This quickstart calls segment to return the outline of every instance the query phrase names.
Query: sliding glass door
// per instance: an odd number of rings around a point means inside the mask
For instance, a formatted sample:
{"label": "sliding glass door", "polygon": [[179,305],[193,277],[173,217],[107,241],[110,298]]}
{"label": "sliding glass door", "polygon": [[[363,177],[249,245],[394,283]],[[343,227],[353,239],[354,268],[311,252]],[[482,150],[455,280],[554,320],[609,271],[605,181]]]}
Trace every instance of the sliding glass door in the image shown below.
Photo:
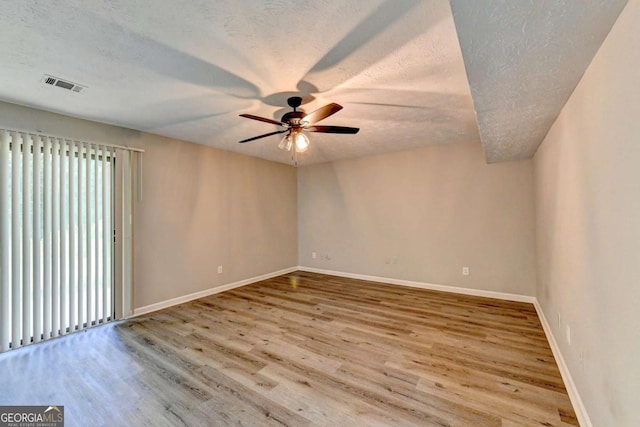
{"label": "sliding glass door", "polygon": [[25,133],[0,130],[0,351],[4,351],[106,322],[114,318],[115,308],[114,299],[115,175],[115,150],[107,146]]}

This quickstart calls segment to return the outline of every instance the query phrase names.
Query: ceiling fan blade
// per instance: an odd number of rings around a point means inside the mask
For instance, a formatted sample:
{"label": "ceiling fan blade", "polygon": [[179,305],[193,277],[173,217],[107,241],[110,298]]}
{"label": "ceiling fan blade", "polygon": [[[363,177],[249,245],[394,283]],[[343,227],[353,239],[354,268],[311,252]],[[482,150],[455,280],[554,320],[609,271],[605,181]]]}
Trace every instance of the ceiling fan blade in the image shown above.
{"label": "ceiling fan blade", "polygon": [[258,116],[247,114],[240,114],[241,117],[243,117],[268,123],[274,124],[280,126],[284,126],[285,124],[281,122],[266,118]]}
{"label": "ceiling fan blade", "polygon": [[287,132],[288,129],[283,129],[285,130],[280,130],[261,135],[247,139],[239,141],[239,143],[244,143],[248,142],[273,135],[282,133]]}
{"label": "ceiling fan blade", "polygon": [[312,124],[320,121],[334,114],[344,108],[340,105],[335,103],[331,103],[324,106],[306,115],[302,120],[305,122]]}
{"label": "ceiling fan blade", "polygon": [[312,126],[304,129],[311,132],[327,133],[348,134],[356,134],[361,129],[357,128],[340,126]]}

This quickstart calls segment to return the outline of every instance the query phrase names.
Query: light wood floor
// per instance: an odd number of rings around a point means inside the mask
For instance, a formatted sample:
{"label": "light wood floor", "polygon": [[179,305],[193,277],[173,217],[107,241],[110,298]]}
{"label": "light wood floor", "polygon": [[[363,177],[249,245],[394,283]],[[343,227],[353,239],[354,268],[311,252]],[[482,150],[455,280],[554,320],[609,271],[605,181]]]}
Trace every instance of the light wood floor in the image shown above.
{"label": "light wood floor", "polygon": [[0,404],[65,404],[66,426],[157,426],[278,425],[375,426],[556,426],[579,425],[533,305],[393,286],[316,274],[298,272],[258,283],[126,321],[100,327],[0,355]]}

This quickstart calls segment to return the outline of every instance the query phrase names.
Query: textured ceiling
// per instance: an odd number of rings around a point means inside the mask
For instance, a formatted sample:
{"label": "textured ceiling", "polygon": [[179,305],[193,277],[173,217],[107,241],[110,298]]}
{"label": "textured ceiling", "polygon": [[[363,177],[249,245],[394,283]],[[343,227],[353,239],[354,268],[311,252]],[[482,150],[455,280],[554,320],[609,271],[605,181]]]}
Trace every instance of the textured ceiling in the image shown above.
{"label": "textured ceiling", "polygon": [[450,0],[473,96],[481,139],[488,162],[524,159],[532,157],[574,89],[623,8],[628,0],[519,0],[515,1],[495,0]]}
{"label": "textured ceiling", "polygon": [[[285,111],[287,96],[302,95],[306,102],[303,108],[308,112],[332,101],[344,105],[344,109],[321,124],[361,127],[359,135],[310,134],[311,148],[299,158],[301,165],[435,144],[479,141],[473,105],[449,3],[445,0],[374,1],[368,0],[316,0],[307,2],[274,0],[155,1],[152,8],[148,2],[114,1],[95,2],[64,0],[54,2],[21,1],[0,3],[0,53],[3,65],[0,88],[0,98],[17,103],[186,140],[282,162],[291,162],[289,154],[277,149],[279,135],[241,145],[236,141],[275,130],[275,126],[238,117],[239,112],[279,119]],[[44,72],[89,87],[80,95],[39,83]]]}
{"label": "textured ceiling", "polygon": [[[306,112],[333,101],[346,107],[321,124],[360,127],[359,135],[310,134],[311,148],[298,159],[302,165],[436,144],[482,141],[489,161],[517,159],[532,156],[626,1],[563,0],[453,0],[451,7],[447,0],[214,0],[134,2],[126,0],[95,1],[61,0],[54,2],[29,0],[0,2],[0,99],[20,104],[186,140],[291,164],[289,154],[277,149],[279,135],[240,145],[236,141],[275,130],[275,126],[238,117],[241,112],[279,119],[285,110],[287,96],[302,95]],[[89,87],[79,94],[44,85],[39,81],[45,73]]]}

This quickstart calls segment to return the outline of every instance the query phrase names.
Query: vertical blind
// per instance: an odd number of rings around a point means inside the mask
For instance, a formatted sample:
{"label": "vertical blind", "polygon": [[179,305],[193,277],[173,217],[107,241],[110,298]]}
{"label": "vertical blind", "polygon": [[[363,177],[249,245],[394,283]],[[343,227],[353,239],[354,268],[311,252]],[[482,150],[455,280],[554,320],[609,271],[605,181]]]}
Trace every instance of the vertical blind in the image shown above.
{"label": "vertical blind", "polygon": [[[0,352],[104,323],[131,313],[131,263],[132,209],[130,185],[132,171],[131,152],[106,145],[0,129]],[[116,167],[116,157],[122,164]],[[118,236],[121,242],[114,244]]]}

